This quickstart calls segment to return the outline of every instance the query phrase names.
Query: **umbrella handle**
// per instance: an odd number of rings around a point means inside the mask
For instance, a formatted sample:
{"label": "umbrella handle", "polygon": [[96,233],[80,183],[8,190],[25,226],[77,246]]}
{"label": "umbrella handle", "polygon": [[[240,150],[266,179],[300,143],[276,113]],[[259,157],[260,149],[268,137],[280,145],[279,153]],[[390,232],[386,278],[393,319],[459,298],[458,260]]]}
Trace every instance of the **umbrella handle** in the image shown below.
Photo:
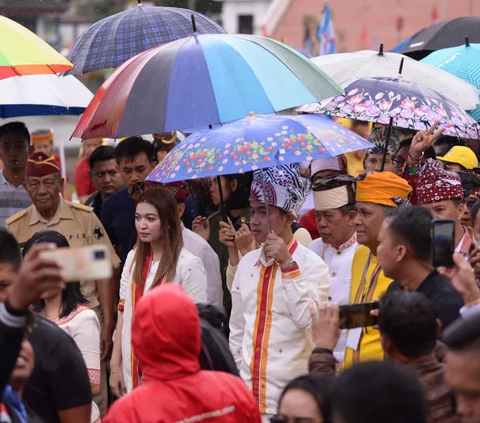
{"label": "umbrella handle", "polygon": [[388,148],[389,143],[392,129],[393,123],[393,117],[390,117],[389,125],[388,126],[387,130],[387,134],[385,146],[384,151],[381,168],[381,172],[385,171],[384,170]]}
{"label": "umbrella handle", "polygon": [[221,180],[220,176],[217,176],[217,183],[219,190],[220,201],[221,201],[220,209],[222,216],[223,221],[227,223],[228,223],[228,214],[224,199],[222,186],[221,184]]}
{"label": "umbrella handle", "polygon": [[192,24],[193,34],[196,34],[197,33],[196,22],[195,23],[195,18],[194,14],[191,14],[191,18]]}
{"label": "umbrella handle", "polygon": [[266,211],[268,227],[268,231],[269,235],[272,232],[271,225],[269,210],[269,206],[267,201],[267,197],[265,181],[264,176],[263,169],[260,170],[261,181],[263,193],[264,203]]}

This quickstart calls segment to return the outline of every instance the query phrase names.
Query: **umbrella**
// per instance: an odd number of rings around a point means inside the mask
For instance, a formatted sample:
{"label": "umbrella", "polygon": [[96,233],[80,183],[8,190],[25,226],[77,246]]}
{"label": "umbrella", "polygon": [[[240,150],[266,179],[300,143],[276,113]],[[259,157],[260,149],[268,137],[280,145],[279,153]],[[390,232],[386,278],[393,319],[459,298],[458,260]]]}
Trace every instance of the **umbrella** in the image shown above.
{"label": "umbrella", "polygon": [[247,116],[251,112],[262,114],[272,113],[337,95],[343,92],[340,87],[327,76],[312,62],[290,47],[275,40],[259,36],[218,34],[214,35],[196,35],[149,50],[131,59],[120,67],[100,88],[81,119],[72,136],[83,138],[100,137],[116,138],[133,135],[168,132],[172,130],[195,130],[234,121]]}
{"label": "umbrella", "polygon": [[48,74],[63,72],[72,69],[73,65],[38,36],[26,28],[14,21],[0,15],[0,79],[21,75]]}
{"label": "umbrella", "polygon": [[193,35],[192,20],[193,15],[197,33],[203,34],[226,33],[221,27],[205,16],[199,13],[184,9],[171,7],[150,7],[142,5],[140,0],[139,5],[132,9],[121,12],[106,18],[96,23],[86,30],[77,40],[71,50],[69,58],[75,65],[74,73],[85,73],[108,68],[116,68],[132,57],[151,48]]}
{"label": "umbrella", "polygon": [[420,32],[424,31],[424,29],[422,29],[403,41],[392,49],[391,48],[390,52],[395,53],[401,53],[403,50],[405,48],[411,44],[411,40],[415,37],[420,34]]}
{"label": "umbrella", "polygon": [[297,163],[318,158],[333,157],[348,152],[373,147],[371,143],[330,119],[313,115],[251,115],[243,119],[215,129],[194,133],[172,150],[161,164],[154,169],[146,179],[150,182],[168,183],[176,181],[231,174],[236,174],[279,165]]}
{"label": "umbrella", "polygon": [[439,128],[445,128],[445,134],[457,137],[479,139],[479,127],[472,117],[460,108],[457,104],[431,89],[415,84],[398,76],[396,77],[380,77],[358,78],[346,82],[342,84],[347,94],[328,99],[318,104],[313,104],[300,107],[296,111],[307,113],[320,113],[340,117],[381,123],[416,130],[426,130],[436,121],[440,123]]}
{"label": "umbrella", "polygon": [[312,59],[326,74],[340,84],[352,78],[377,77],[397,77],[400,63],[404,59],[402,77],[412,82],[434,90],[457,103],[465,110],[475,109],[479,103],[478,96],[480,92],[476,87],[441,69],[432,69],[432,67],[400,54],[384,52],[382,44],[379,51],[366,50],[356,52],[325,55]]}
{"label": "umbrella", "polygon": [[[444,49],[434,52],[422,60],[423,63],[439,68],[460,78],[479,88],[480,88],[480,44],[470,44],[467,37],[466,43],[461,46]],[[478,122],[480,120],[480,107],[468,113]]]}
{"label": "umbrella", "polygon": [[445,48],[458,46],[462,44],[467,35],[471,42],[480,43],[480,17],[460,17],[437,23],[417,33],[405,47],[399,52],[415,59],[419,60],[427,56],[431,52]]}
{"label": "umbrella", "polygon": [[0,80],[0,118],[9,118],[21,116],[64,115],[79,115],[83,113],[94,95],[77,79],[73,76],[60,77],[55,75],[32,75],[23,77],[17,76]]}

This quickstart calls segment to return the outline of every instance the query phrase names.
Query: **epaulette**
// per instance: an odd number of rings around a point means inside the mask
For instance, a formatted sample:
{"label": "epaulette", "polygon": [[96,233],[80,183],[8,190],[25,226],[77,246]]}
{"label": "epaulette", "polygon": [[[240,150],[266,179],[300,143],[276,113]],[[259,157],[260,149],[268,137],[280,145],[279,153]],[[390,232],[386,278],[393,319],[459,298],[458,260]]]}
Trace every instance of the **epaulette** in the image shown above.
{"label": "epaulette", "polygon": [[27,208],[16,213],[7,219],[6,220],[6,224],[9,225],[14,222],[18,220],[22,217],[26,215],[29,208]]}
{"label": "epaulette", "polygon": [[94,209],[91,207],[83,204],[77,203],[71,203],[73,202],[69,203],[70,207],[81,210],[88,212],[90,212]]}

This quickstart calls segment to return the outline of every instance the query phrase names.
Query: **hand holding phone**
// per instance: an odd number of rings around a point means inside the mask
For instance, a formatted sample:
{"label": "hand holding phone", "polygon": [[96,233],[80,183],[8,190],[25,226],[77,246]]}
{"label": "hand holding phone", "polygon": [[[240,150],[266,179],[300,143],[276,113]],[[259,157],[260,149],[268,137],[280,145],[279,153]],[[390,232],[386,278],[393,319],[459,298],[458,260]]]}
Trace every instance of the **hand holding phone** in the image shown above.
{"label": "hand holding phone", "polygon": [[62,276],[66,282],[75,282],[89,280],[99,280],[112,278],[112,265],[110,256],[110,252],[106,245],[92,245],[75,248],[61,248],[53,250],[43,251],[39,254],[42,258],[49,259],[56,261],[60,267]]}
{"label": "hand holding phone", "polygon": [[378,318],[370,313],[373,310],[379,309],[379,303],[375,301],[376,302],[364,303],[352,304],[348,305],[340,306],[340,329],[349,329],[361,327],[376,326]]}
{"label": "hand holding phone", "polygon": [[455,224],[454,220],[442,219],[432,221],[432,263],[435,268],[442,267],[446,267],[450,268],[454,266],[453,255],[455,248]]}

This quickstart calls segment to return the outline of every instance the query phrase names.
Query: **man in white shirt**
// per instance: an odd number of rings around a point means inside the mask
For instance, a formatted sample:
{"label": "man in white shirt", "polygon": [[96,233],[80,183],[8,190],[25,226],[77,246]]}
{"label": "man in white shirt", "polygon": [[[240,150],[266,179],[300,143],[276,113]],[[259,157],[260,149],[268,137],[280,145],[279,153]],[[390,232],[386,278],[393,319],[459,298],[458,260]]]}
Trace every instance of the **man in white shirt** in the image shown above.
{"label": "man in white shirt", "polygon": [[[328,269],[322,259],[294,239],[291,226],[304,201],[309,189],[309,181],[301,176],[296,165],[265,169],[254,173],[250,197],[250,225],[255,241],[263,243],[263,247],[250,252],[241,259],[232,285],[232,313],[230,321],[230,347],[241,376],[257,400],[265,422],[277,411],[277,403],[281,391],[290,380],[307,372],[309,355],[313,349],[311,333],[311,307],[317,308],[320,302],[325,301],[330,287]],[[265,182],[261,182],[261,171]]]}
{"label": "man in white shirt", "polygon": [[[330,271],[331,286],[327,301],[340,305],[349,304],[351,283],[351,271],[354,254],[358,247],[354,221],[356,213],[355,208],[354,178],[347,175],[333,176],[317,180],[314,184],[314,195],[315,215],[318,228],[321,237],[309,244],[309,248],[320,256],[328,266]],[[347,336],[347,331],[343,330],[334,351],[337,367],[343,363],[344,354]]]}
{"label": "man in white shirt", "polygon": [[[182,222],[182,232],[184,247],[201,260],[207,275],[207,290],[208,304],[216,306],[219,310],[223,311],[223,297],[222,282],[220,270],[220,262],[217,254],[206,240],[192,231],[186,228]],[[168,184],[166,186],[173,194],[177,200],[179,215],[180,219],[185,211],[185,200],[189,195],[189,191],[184,181],[182,181]]]}

